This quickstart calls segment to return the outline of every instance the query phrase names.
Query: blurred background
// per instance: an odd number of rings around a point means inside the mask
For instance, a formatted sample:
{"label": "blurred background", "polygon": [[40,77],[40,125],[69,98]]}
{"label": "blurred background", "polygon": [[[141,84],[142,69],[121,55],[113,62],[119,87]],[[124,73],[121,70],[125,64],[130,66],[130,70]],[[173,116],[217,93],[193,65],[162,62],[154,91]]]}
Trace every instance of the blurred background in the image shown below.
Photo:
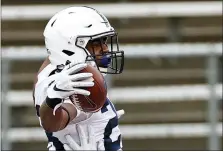
{"label": "blurred background", "polygon": [[2,72],[2,94],[1,105],[2,135],[1,150],[46,150],[47,143],[45,135],[39,125],[32,99],[32,92],[33,80],[46,54],[44,46],[43,30],[50,17],[57,12],[67,7],[87,5],[96,8],[104,14],[119,34],[119,40],[121,47],[125,52],[125,69],[122,75],[113,75],[108,78],[110,98],[114,102],[117,109],[124,109],[126,113],[120,120],[120,127],[123,134],[123,150],[222,150],[222,43],[222,1],[211,1],[191,0],[185,1],[177,0],[173,1],[165,0],[115,0],[111,1],[97,0],[86,1],[80,0],[49,0],[2,0],[1,42],[2,46],[2,60],[1,64]]}

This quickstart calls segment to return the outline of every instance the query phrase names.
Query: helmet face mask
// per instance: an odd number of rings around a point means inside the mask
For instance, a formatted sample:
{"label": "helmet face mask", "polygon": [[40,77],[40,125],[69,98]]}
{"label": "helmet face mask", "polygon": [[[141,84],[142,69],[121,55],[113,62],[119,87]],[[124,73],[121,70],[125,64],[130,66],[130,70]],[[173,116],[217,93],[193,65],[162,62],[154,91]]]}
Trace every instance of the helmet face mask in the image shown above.
{"label": "helmet face mask", "polygon": [[[90,39],[86,47],[82,47],[83,51],[84,49],[88,55],[86,57],[86,61],[94,61],[96,64],[98,68],[101,73],[112,74],[118,74],[122,73],[124,65],[124,51],[120,51],[119,48],[117,33],[111,32],[105,35],[105,33],[95,36],[90,36]],[[100,37],[98,36],[103,35]],[[76,45],[79,47],[81,46]]]}
{"label": "helmet face mask", "polygon": [[48,23],[44,31],[45,41],[46,47],[49,53],[49,57],[51,64],[56,65],[66,64],[71,62],[78,63],[76,64],[86,62],[96,64],[98,68],[101,73],[114,74],[118,74],[123,71],[124,61],[124,52],[119,50],[118,38],[117,34],[111,26],[106,17],[94,9],[86,7],[72,7],[61,11],[52,17]]}

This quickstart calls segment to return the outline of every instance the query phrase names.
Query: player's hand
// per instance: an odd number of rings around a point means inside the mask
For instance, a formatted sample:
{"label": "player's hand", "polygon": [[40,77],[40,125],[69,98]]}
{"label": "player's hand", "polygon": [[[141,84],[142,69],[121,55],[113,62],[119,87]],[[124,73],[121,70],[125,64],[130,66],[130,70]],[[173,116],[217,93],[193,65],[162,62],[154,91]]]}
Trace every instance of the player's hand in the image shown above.
{"label": "player's hand", "polygon": [[120,119],[123,114],[124,116],[125,112],[124,109],[116,111],[117,113],[118,119]]}
{"label": "player's hand", "polygon": [[53,81],[52,82],[48,88],[47,91],[48,98],[56,98],[63,99],[68,97],[73,94],[81,94],[86,96],[90,95],[90,92],[80,88],[85,87],[92,87],[94,84],[94,82],[92,82],[92,73],[81,73],[75,74],[79,71],[87,67],[87,64],[85,63],[81,63],[83,64],[79,64],[73,65],[75,64],[70,64],[64,67],[64,68],[61,72],[56,74],[57,76],[55,80]]}
{"label": "player's hand", "polygon": [[64,149],[67,150],[97,150],[97,145],[94,134],[93,128],[89,125],[87,129],[88,131],[88,133],[86,134],[83,129],[80,125],[76,125],[77,129],[78,137],[79,135],[80,145],[77,144],[70,135],[65,135],[65,137],[67,141],[68,144],[64,144]]}

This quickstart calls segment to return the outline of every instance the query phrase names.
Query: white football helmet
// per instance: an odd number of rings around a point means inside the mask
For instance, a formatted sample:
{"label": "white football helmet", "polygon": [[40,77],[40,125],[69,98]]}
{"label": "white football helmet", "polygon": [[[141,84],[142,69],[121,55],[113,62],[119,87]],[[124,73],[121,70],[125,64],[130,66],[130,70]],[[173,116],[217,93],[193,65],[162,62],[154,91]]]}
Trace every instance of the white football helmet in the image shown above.
{"label": "white football helmet", "polygon": [[[117,34],[114,29],[110,24],[105,16],[96,10],[89,7],[84,6],[82,7],[71,7],[61,11],[56,14],[50,19],[45,28],[44,33],[45,40],[45,44],[49,57],[51,64],[56,65],[65,65],[71,62],[78,63],[88,62],[101,63],[97,65],[99,69],[102,73],[106,73],[117,74],[122,72],[124,64],[124,52],[119,50]],[[106,39],[108,45],[110,45],[110,50],[106,53],[101,52],[100,57],[101,55],[100,61],[96,61],[96,55],[91,53],[85,48],[89,41],[91,41],[99,39],[101,41]]]}

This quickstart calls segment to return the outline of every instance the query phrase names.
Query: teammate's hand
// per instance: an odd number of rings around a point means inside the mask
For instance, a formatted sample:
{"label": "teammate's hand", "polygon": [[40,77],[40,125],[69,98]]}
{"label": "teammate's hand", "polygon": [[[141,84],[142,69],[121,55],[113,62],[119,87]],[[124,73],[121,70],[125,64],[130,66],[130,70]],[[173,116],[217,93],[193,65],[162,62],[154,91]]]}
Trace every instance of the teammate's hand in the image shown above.
{"label": "teammate's hand", "polygon": [[92,78],[92,73],[81,73],[75,74],[79,71],[87,67],[87,64],[85,63],[81,63],[83,64],[79,64],[73,65],[75,64],[70,64],[64,67],[64,68],[60,73],[56,73],[56,79],[53,81],[52,82],[48,88],[47,91],[48,98],[56,98],[63,99],[68,97],[73,94],[79,94],[86,95],[86,96],[90,95],[90,92],[86,90],[82,89],[79,88],[84,87],[92,87],[94,84],[95,83],[91,81],[94,80],[89,78]]}
{"label": "teammate's hand", "polygon": [[78,137],[79,135],[80,145],[77,144],[70,135],[65,135],[65,137],[67,141],[68,144],[64,144],[64,149],[67,150],[97,150],[97,145],[94,134],[93,128],[90,126],[86,126],[88,127],[87,129],[88,131],[87,136],[83,129],[80,125],[76,125],[77,129]]}
{"label": "teammate's hand", "polygon": [[[64,149],[68,151],[69,150],[95,150],[104,151],[104,142],[102,141],[96,142],[93,129],[91,126],[88,126],[88,131],[87,136],[85,133],[81,127],[82,126],[76,125],[77,129],[78,137],[79,135],[80,145],[77,144],[73,138],[69,135],[65,135],[65,137],[67,141],[68,144],[64,144]],[[122,109],[120,110],[119,111],[118,109],[117,114],[119,120],[123,114],[124,116],[125,111]]]}
{"label": "teammate's hand", "polygon": [[117,113],[118,119],[120,119],[123,114],[124,116],[125,112],[124,109],[116,111]]}

